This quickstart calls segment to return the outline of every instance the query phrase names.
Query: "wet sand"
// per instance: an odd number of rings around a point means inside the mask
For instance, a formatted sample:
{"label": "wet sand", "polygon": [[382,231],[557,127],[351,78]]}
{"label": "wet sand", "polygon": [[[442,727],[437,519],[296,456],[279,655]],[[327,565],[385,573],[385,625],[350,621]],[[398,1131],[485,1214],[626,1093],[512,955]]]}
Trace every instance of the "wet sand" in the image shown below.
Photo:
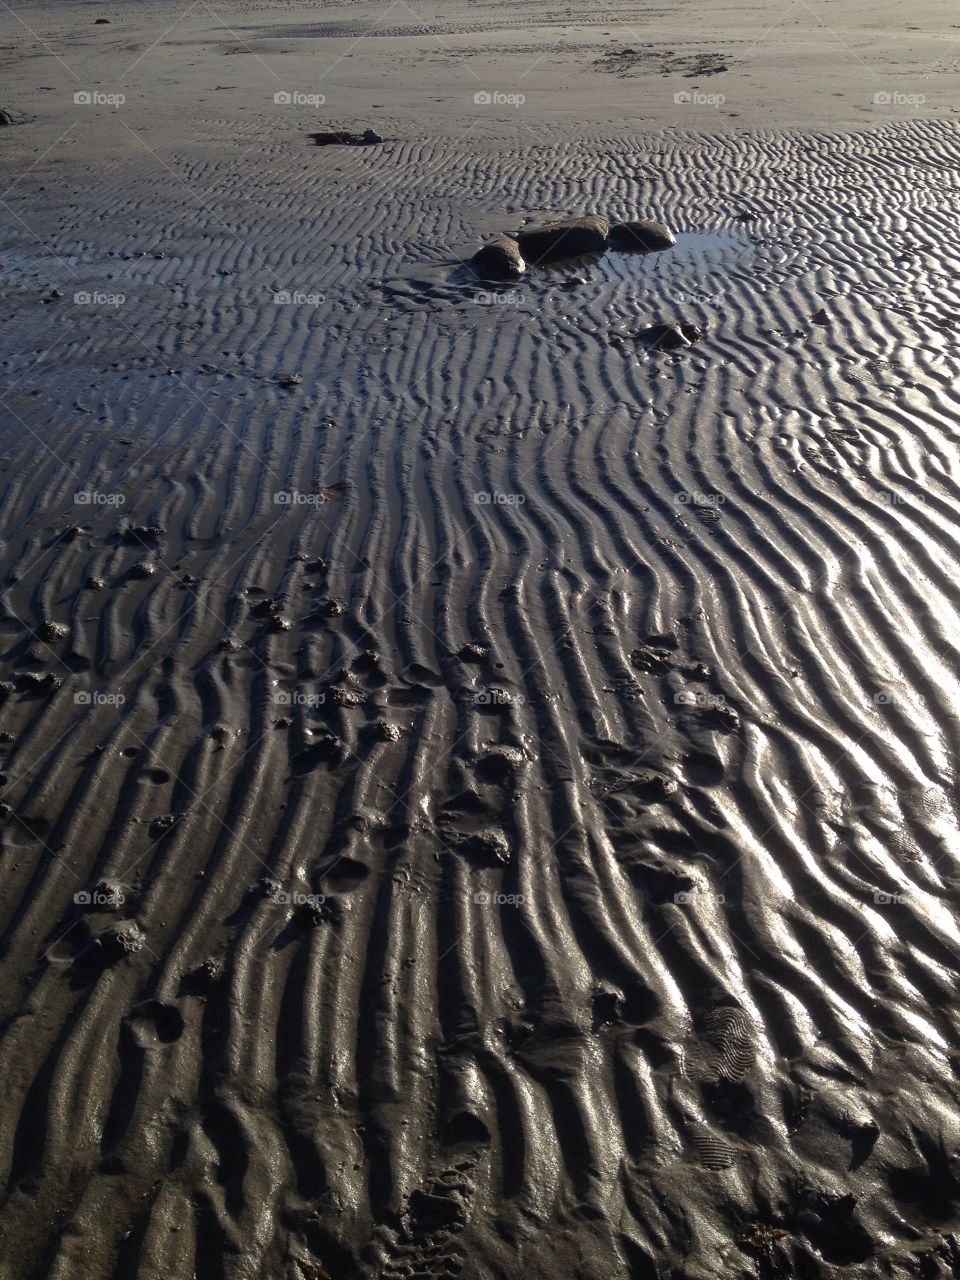
{"label": "wet sand", "polygon": [[[15,1280],[348,1280],[379,1277],[936,1277],[957,1274],[957,741],[960,256],[957,199],[960,36],[946,10],[690,8],[586,14],[517,5],[435,9],[48,6],[3,18],[4,106],[27,119],[0,132],[3,322],[0,917],[3,974],[0,1265]],[[570,213],[661,220],[678,235],[673,249],[533,267],[514,285],[476,281],[462,265],[485,239]],[[642,335],[674,322],[702,331],[691,347],[663,353]],[[370,129],[381,144],[313,147],[310,132]]]}

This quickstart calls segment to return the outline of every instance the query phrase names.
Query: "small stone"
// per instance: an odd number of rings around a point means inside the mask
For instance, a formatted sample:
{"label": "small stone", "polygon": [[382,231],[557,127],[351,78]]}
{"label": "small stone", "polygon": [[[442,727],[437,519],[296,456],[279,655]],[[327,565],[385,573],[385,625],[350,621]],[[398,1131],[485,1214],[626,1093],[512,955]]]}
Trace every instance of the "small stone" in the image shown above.
{"label": "small stone", "polygon": [[498,280],[517,279],[526,272],[526,265],[518,241],[510,237],[501,237],[481,247],[470,260],[470,265],[478,276],[484,279]]}
{"label": "small stone", "polygon": [[182,814],[169,813],[159,816],[151,821],[149,828],[149,835],[155,839],[159,838],[165,834],[173,828],[182,816]]}
{"label": "small stone", "polygon": [[465,643],[457,652],[457,656],[461,662],[473,664],[482,662],[487,655],[488,649],[484,646],[474,643]]}
{"label": "small stone", "polygon": [[488,866],[505,865],[510,862],[511,855],[509,843],[504,833],[498,830],[489,830],[468,836],[458,844],[457,851],[479,865]]}
{"label": "small stone", "polygon": [[128,524],[123,531],[123,540],[132,545],[149,545],[158,543],[167,531],[161,526],[148,526],[133,524]]}
{"label": "small stone", "polygon": [[637,334],[638,339],[649,349],[661,352],[670,352],[686,348],[702,338],[703,332],[698,326],[684,323],[662,323],[650,326]]}
{"label": "small stone", "polygon": [[366,695],[363,691],[341,685],[329,686],[326,692],[330,704],[337,707],[348,708],[358,707],[364,704],[366,700]]}
{"label": "small stone", "polygon": [[676,242],[674,235],[663,223],[651,220],[640,220],[617,224],[610,231],[610,244],[618,250],[647,253],[661,251],[672,247]]}

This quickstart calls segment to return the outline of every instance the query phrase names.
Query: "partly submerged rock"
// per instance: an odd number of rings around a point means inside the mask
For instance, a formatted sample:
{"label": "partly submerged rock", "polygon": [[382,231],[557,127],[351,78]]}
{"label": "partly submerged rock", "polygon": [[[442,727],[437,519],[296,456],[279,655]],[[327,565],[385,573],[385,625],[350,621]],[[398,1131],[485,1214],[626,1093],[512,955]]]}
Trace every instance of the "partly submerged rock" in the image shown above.
{"label": "partly submerged rock", "polygon": [[162,525],[146,526],[130,523],[124,527],[122,534],[123,540],[130,545],[154,545],[159,542],[166,533],[166,529]]}
{"label": "partly submerged rock", "polygon": [[515,239],[503,236],[485,245],[470,259],[470,264],[476,273],[485,279],[514,279],[520,277],[527,269],[519,244]]}
{"label": "partly submerged rock", "polygon": [[318,146],[340,145],[349,146],[363,146],[374,145],[384,142],[383,137],[368,127],[362,134],[348,131],[328,131],[314,132],[309,135],[314,144]]}
{"label": "partly submerged rock", "polygon": [[606,219],[600,216],[591,215],[562,220],[524,229],[516,237],[523,257],[528,263],[534,265],[545,262],[574,258],[592,253],[602,253],[606,250],[609,225]]}
{"label": "partly submerged rock", "polygon": [[623,251],[641,252],[645,253],[661,251],[672,247],[676,242],[674,235],[664,224],[653,220],[638,220],[618,224],[611,228],[609,235],[610,246]]}

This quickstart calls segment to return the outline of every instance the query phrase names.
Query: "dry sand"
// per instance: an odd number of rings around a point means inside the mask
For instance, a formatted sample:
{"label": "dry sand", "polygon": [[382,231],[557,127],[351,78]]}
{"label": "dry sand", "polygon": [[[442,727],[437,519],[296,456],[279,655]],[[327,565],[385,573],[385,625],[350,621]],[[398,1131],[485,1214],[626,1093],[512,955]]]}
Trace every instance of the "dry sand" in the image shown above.
{"label": "dry sand", "polygon": [[[4,1280],[331,1280],[455,1276],[476,1280],[956,1276],[960,1271],[957,1103],[958,661],[960,20],[954,6],[811,3],[577,9],[537,5],[213,6],[62,4],[3,11],[3,106],[25,119],[0,131],[3,415],[0,908],[3,972],[0,1272]],[[674,250],[533,270],[515,287],[479,285],[458,265],[485,238],[549,214],[662,219],[679,234]],[[702,327],[702,340],[674,356],[648,350],[640,334],[670,321]],[[308,132],[370,127],[382,145],[316,148]]]}

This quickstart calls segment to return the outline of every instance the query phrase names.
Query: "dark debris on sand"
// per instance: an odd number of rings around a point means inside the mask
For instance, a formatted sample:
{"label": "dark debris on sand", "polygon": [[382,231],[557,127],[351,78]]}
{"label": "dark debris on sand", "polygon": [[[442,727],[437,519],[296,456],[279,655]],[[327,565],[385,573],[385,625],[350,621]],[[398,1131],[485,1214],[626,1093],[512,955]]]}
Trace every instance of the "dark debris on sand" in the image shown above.
{"label": "dark debris on sand", "polygon": [[367,146],[379,144],[384,141],[383,137],[370,127],[359,133],[342,130],[313,132],[308,135],[316,146]]}

